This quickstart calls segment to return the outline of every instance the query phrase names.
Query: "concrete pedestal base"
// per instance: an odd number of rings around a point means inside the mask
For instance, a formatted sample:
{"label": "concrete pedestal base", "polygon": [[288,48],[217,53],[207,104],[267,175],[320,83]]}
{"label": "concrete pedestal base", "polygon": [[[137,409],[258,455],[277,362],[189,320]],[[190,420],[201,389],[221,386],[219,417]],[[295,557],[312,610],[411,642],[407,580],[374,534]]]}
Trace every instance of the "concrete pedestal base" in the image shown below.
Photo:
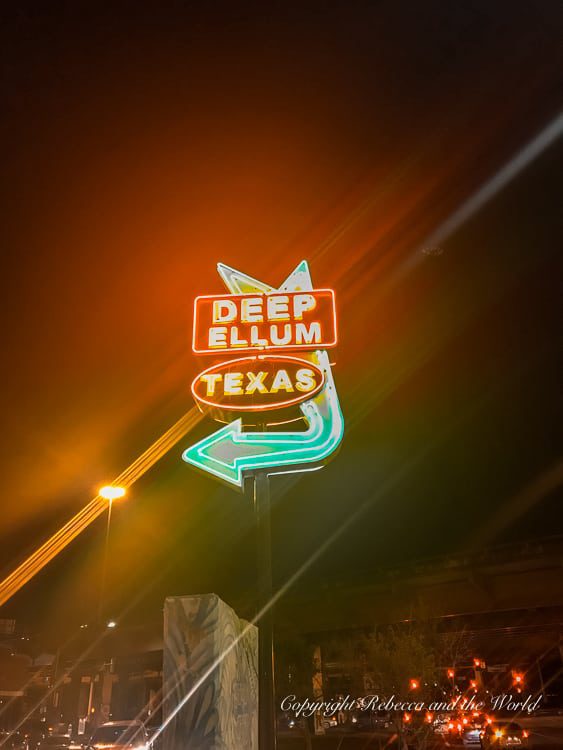
{"label": "concrete pedestal base", "polygon": [[234,611],[214,594],[166,598],[164,613],[164,692],[163,717],[165,721],[181,706],[163,732],[163,750],[258,750],[258,725],[257,628],[238,618]]}

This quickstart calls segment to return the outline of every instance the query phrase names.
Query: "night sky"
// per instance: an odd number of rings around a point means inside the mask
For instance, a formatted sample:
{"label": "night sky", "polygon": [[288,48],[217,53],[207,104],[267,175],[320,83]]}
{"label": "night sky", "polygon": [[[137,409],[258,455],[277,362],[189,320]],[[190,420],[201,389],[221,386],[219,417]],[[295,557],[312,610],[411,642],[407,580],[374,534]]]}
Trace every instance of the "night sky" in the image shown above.
{"label": "night sky", "polygon": [[[347,427],[341,452],[327,467],[296,482],[274,479],[274,555],[276,580],[281,583],[351,516],[363,510],[298,584],[368,576],[373,568],[524,539],[563,534],[561,453],[563,416],[561,324],[562,140],[546,149],[476,213],[436,245],[432,234],[553,121],[561,110],[563,7],[560,2],[476,1],[458,3],[384,0],[380,2],[298,3],[13,3],[2,11],[2,305],[1,474],[3,482],[0,563],[6,573],[192,406],[189,382],[208,363],[190,354],[192,298],[223,291],[215,265],[220,260],[277,286],[303,257],[309,260],[314,284],[336,289],[340,335],[333,368]],[[214,591],[245,613],[250,612],[254,574],[251,508],[246,498],[198,474],[179,459],[182,449],[215,427],[205,420],[114,507],[108,610],[135,620],[157,616],[165,595]],[[72,628],[95,613],[105,524],[101,519],[2,609],[1,616],[14,616],[32,628]]]}

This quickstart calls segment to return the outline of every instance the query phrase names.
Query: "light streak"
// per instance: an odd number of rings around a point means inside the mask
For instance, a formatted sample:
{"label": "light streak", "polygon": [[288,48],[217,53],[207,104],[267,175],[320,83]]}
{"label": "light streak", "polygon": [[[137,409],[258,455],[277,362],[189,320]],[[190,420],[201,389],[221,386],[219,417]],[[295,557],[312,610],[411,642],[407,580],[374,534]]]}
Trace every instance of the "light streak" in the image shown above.
{"label": "light streak", "polygon": [[[108,501],[97,494],[89,503],[25,560],[0,583],[0,606],[4,604],[74,539],[108,508]],[[145,473],[202,418],[198,410],[195,406],[159,438],[113,481],[113,485],[128,488]]]}
{"label": "light streak", "polygon": [[[539,156],[559,139],[563,133],[563,114],[559,113],[535,138],[530,141],[481,187],[472,195],[440,225],[430,234],[422,244],[420,248],[439,246],[461,226],[469,220],[498,193],[502,190],[521,172],[526,168]],[[401,270],[405,271],[420,262],[420,253],[415,253]]]}
{"label": "light streak", "polygon": [[438,245],[448,236],[452,234],[458,227],[469,219],[544,151],[558,139],[563,132],[563,114],[559,114],[532,140],[523,148],[488,181],[453,213],[428,239],[425,245],[431,246]]}

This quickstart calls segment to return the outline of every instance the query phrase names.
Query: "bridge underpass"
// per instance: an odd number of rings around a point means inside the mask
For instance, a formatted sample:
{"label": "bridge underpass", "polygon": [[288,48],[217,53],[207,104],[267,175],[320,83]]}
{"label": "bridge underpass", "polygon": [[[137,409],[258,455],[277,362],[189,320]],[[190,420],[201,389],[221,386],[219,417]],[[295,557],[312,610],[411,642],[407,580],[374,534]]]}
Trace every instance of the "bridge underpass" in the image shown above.
{"label": "bridge underpass", "polygon": [[453,627],[459,622],[474,618],[476,623],[494,622],[501,627],[517,612],[529,613],[523,625],[544,624],[557,629],[561,622],[558,611],[563,608],[563,538],[558,537],[531,543],[510,545],[492,548],[481,553],[459,557],[444,557],[414,562],[401,568],[367,571],[362,580],[331,580],[320,586],[296,588],[276,606],[276,619],[280,627],[293,622],[295,613],[299,613],[300,630],[304,633],[317,633],[329,630],[361,629],[410,620],[422,612],[431,617],[451,621]]}

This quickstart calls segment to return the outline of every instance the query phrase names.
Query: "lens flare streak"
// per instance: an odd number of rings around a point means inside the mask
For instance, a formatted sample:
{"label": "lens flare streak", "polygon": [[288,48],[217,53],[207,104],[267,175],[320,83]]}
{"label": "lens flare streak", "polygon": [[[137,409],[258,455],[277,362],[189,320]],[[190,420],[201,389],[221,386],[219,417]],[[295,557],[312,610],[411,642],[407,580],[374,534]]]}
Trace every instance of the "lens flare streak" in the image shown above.
{"label": "lens flare streak", "polygon": [[[0,583],[0,606],[4,604],[74,539],[108,508],[108,500],[98,495],[25,560]],[[157,440],[114,480],[112,485],[125,488],[129,487],[146,472],[199,422],[201,415],[198,409],[194,407]]]}

